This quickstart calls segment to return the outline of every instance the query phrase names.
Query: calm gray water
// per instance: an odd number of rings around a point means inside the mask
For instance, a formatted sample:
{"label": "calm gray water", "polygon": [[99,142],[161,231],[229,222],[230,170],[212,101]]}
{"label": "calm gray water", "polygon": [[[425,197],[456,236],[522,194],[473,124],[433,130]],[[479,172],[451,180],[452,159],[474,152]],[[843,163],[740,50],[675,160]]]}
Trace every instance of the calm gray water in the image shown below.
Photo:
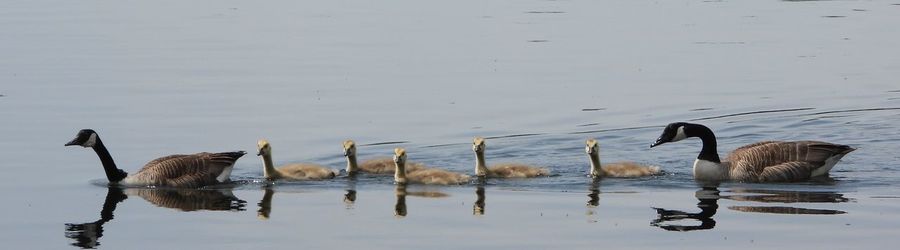
{"label": "calm gray water", "polygon": [[[900,140],[900,33],[900,1],[516,1],[347,1],[112,1],[0,1],[0,115],[2,122],[0,193],[6,202],[0,208],[0,240],[6,248],[62,249],[74,247],[127,248],[486,248],[758,248],[880,248],[899,244],[900,171],[896,140]],[[473,172],[472,136],[488,137],[488,162],[514,161],[550,167],[555,176],[528,180],[497,180],[456,187],[413,186],[398,191],[387,177],[340,178],[325,182],[263,183],[260,158],[250,154],[239,160],[232,177],[239,184],[214,190],[107,189],[97,156],[88,149],[61,146],[83,128],[97,129],[119,166],[132,173],[150,159],[174,153],[239,150],[254,151],[257,139],[266,138],[272,143],[276,163],[310,161],[342,169],[341,141],[351,138],[364,145],[358,149],[361,158],[390,155],[394,146],[407,147],[410,159],[460,172]],[[647,149],[667,122],[692,121],[708,125],[718,134],[720,154],[757,140],[822,140],[858,147],[833,170],[830,180],[784,184],[726,184],[704,188],[693,180],[689,169],[701,146],[698,139]],[[603,162],[632,161],[661,166],[668,175],[633,179],[607,179],[595,184],[584,176],[589,166],[582,146],[586,138],[598,138]]]}

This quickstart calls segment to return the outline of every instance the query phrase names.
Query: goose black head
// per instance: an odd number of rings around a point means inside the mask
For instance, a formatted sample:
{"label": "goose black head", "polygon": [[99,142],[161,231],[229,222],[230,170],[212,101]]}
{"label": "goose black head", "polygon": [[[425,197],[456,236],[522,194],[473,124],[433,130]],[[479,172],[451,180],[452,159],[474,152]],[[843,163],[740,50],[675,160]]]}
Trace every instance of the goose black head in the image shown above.
{"label": "goose black head", "polygon": [[81,129],[74,139],[64,145],[69,146],[78,145],[84,147],[91,147],[95,146],[98,140],[97,134],[94,130],[90,129]]}
{"label": "goose black head", "polygon": [[650,148],[666,143],[671,142],[675,142],[679,141],[688,137],[685,131],[685,127],[692,124],[681,122],[677,122],[675,123],[671,123],[667,125],[663,132],[656,141],[656,142],[651,145]]}

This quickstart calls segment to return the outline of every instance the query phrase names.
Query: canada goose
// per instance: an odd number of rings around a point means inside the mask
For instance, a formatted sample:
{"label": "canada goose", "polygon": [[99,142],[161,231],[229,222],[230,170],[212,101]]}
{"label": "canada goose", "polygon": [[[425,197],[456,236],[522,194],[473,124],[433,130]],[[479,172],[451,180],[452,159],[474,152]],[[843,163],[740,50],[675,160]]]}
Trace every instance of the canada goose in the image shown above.
{"label": "canada goose", "polygon": [[209,153],[205,152],[187,155],[171,155],[155,159],[147,163],[143,168],[133,175],[129,175],[121,169],[117,168],[111,156],[96,132],[90,129],[82,129],[73,140],[65,144],[65,146],[76,145],[93,148],[100,159],[109,182],[132,186],[159,186],[193,188],[223,183],[230,180],[230,174],[233,168],[235,161],[247,152],[242,151],[215,153]]}
{"label": "canada goose", "polygon": [[407,157],[405,149],[401,148],[396,148],[395,151],[394,160],[396,169],[395,172],[395,182],[403,184],[408,183],[430,184],[439,185],[462,184],[468,182],[470,178],[470,176],[447,171],[442,169],[426,168],[410,173],[405,170]]}
{"label": "canada goose", "polygon": [[333,170],[319,165],[304,163],[297,163],[280,166],[277,170],[274,166],[271,153],[272,149],[268,141],[264,140],[258,140],[258,155],[263,159],[264,167],[264,175],[267,180],[285,179],[286,180],[317,180],[334,178],[336,174]]}
{"label": "canada goose", "polygon": [[590,175],[593,177],[635,177],[657,175],[661,173],[659,167],[655,166],[646,166],[631,162],[625,162],[606,164],[601,166],[599,158],[599,143],[594,139],[588,139],[586,142],[586,146],[585,150],[589,157],[591,164]]}
{"label": "canada goose", "polygon": [[[353,174],[358,172],[362,172],[374,174],[393,174],[395,170],[394,161],[389,157],[378,158],[366,160],[357,165],[356,145],[354,141],[350,140],[346,140],[343,144],[344,151],[344,155],[347,159],[347,163],[346,172],[349,174]],[[408,162],[406,168],[406,172],[413,172],[422,168],[422,164],[412,162]]]}
{"label": "canada goose", "polygon": [[549,175],[549,171],[544,168],[535,167],[522,164],[510,163],[499,164],[489,167],[486,166],[485,157],[486,144],[484,139],[480,137],[475,137],[473,141],[473,151],[475,152],[476,158],[475,171],[477,176],[482,177],[511,178],[528,178]]}
{"label": "canada goose", "polygon": [[703,145],[700,153],[693,165],[693,176],[699,180],[732,180],[744,182],[779,182],[807,180],[813,177],[826,176],[832,167],[845,155],[855,150],[849,146],[817,141],[764,141],[743,146],[734,150],[724,161],[720,161],[717,151],[717,144],[714,132],[704,125],[679,122],[669,124],[651,148],[668,142],[675,142],[691,137],[699,137]]}

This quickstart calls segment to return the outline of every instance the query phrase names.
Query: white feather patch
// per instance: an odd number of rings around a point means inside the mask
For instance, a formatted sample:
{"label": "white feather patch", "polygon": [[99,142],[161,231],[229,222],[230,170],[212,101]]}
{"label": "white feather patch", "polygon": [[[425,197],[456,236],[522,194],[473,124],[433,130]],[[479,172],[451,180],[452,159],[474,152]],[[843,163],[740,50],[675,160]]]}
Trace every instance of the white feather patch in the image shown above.
{"label": "white feather patch", "polygon": [[675,142],[685,139],[687,137],[684,131],[684,126],[679,126],[681,127],[678,127],[675,137],[670,141]]}
{"label": "white feather patch", "polygon": [[224,182],[228,181],[230,179],[230,175],[233,169],[233,165],[226,167],[219,176],[216,177],[216,180],[223,183]]}
{"label": "white feather patch", "polygon": [[92,133],[89,138],[86,142],[81,145],[84,147],[91,147],[95,146],[97,138],[97,134],[96,133]]}

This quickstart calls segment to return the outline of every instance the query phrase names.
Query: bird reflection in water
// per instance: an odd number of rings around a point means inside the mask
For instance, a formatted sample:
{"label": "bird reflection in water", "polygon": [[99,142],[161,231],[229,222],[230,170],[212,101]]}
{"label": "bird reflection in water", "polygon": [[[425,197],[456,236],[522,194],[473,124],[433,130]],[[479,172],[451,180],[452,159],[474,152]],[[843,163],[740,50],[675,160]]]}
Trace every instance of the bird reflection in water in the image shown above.
{"label": "bird reflection in water", "polygon": [[[689,213],[677,210],[671,210],[660,208],[653,208],[657,210],[658,218],[651,221],[651,225],[670,231],[682,231],[705,230],[715,228],[716,222],[712,217],[715,215],[718,208],[719,190],[715,187],[703,187],[695,193],[695,197],[700,201],[696,206],[702,210],[698,213]],[[682,220],[696,220],[700,222],[700,225],[667,225],[662,223],[669,222],[680,221]]]}
{"label": "bird reflection in water", "polygon": [[602,180],[599,178],[592,178],[591,182],[589,186],[588,200],[586,204],[587,210],[586,214],[588,217],[588,222],[593,223],[599,222],[594,216],[596,215],[596,210],[599,205],[600,181]]}
{"label": "bird reflection in water", "polygon": [[402,184],[398,183],[395,187],[396,202],[394,208],[395,216],[399,218],[405,217],[407,214],[407,207],[406,202],[407,188],[406,184]]}
{"label": "bird reflection in water", "polygon": [[100,245],[99,238],[103,236],[103,224],[113,219],[113,213],[118,203],[123,201],[128,198],[119,187],[108,187],[108,191],[100,213],[101,214],[100,219],[94,222],[76,224],[74,223],[65,223],[65,237],[75,240],[72,244],[74,246],[84,248],[95,248]]}
{"label": "bird reflection in water", "polygon": [[357,196],[356,186],[357,186],[357,174],[350,174],[347,178],[347,187],[346,192],[344,195],[343,200],[346,206],[346,209],[353,209]]}
{"label": "bird reflection in water", "polygon": [[483,184],[480,184],[476,186],[476,201],[474,202],[473,209],[473,215],[484,215],[485,213],[485,198],[486,200],[485,193],[485,189]]}
{"label": "bird reflection in water", "polygon": [[272,198],[274,194],[274,189],[270,186],[265,186],[264,193],[263,197],[258,204],[259,208],[257,212],[257,218],[264,220],[268,220],[270,216],[271,212],[271,206]]}
{"label": "bird reflection in water", "polygon": [[230,190],[156,189],[147,189],[133,188],[125,189],[115,186],[109,186],[100,214],[100,219],[94,222],[84,223],[65,223],[65,237],[75,240],[73,246],[84,248],[95,248],[100,245],[99,239],[103,236],[103,225],[113,219],[113,215],[118,203],[126,200],[129,195],[138,196],[157,206],[186,211],[210,210],[219,211],[243,211],[247,203],[232,195]]}
{"label": "bird reflection in water", "polygon": [[[695,193],[695,197],[700,201],[697,206],[702,211],[698,213],[689,213],[681,211],[655,208],[659,217],[652,221],[651,225],[670,231],[686,231],[711,229],[716,225],[716,221],[712,218],[716,213],[718,199],[724,199],[743,202],[778,203],[786,204],[799,203],[844,203],[852,200],[837,192],[819,191],[812,192],[808,191],[771,190],[736,188],[728,191],[734,195],[722,195],[716,186],[705,186]],[[830,215],[845,214],[845,211],[828,209],[815,209],[790,206],[728,206],[730,210],[745,212],[780,214],[809,215]],[[700,225],[695,226],[673,225],[664,225],[663,222],[672,222],[682,220],[695,220],[700,221]]]}
{"label": "bird reflection in water", "polygon": [[406,200],[407,196],[419,197],[426,198],[444,198],[449,196],[448,194],[441,192],[424,190],[422,191],[407,191],[407,184],[396,184],[395,188],[396,202],[394,208],[394,213],[397,218],[401,218],[407,216],[407,207]]}

